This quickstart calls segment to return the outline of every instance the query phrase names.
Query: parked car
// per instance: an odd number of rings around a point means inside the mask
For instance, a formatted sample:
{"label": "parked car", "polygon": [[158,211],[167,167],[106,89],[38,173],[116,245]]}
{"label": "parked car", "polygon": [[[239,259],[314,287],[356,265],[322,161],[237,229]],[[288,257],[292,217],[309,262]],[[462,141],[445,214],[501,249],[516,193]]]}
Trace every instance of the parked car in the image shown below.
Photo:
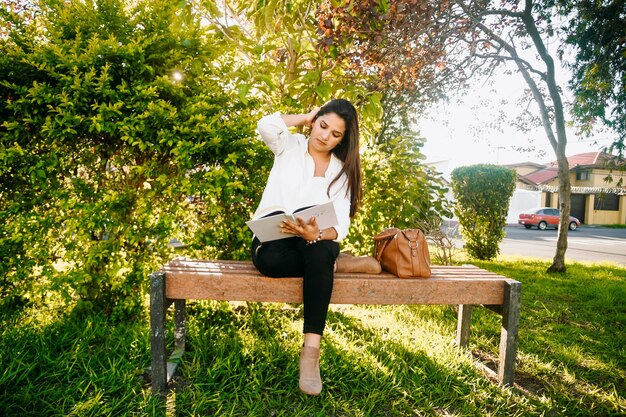
{"label": "parked car", "polygon": [[[558,228],[560,214],[558,209],[554,208],[547,208],[543,207],[532,209],[519,215],[518,223],[525,226],[525,228],[529,229],[534,226],[541,230],[544,230],[549,227]],[[570,215],[569,222],[569,230],[574,230],[580,225],[580,221],[576,218]]]}

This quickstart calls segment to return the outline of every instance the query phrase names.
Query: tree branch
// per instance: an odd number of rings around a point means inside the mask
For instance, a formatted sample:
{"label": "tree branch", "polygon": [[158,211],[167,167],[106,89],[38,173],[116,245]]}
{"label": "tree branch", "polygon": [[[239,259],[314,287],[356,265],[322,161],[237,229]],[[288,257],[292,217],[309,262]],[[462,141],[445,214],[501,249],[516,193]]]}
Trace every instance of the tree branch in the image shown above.
{"label": "tree branch", "polygon": [[486,9],[488,10],[484,10],[478,15],[481,16],[486,16],[493,15],[506,16],[516,18],[522,18],[524,13],[520,12],[513,12],[509,10],[503,9]]}
{"label": "tree branch", "polygon": [[[470,11],[462,1],[457,1],[457,3],[471,20],[475,26],[494,39],[513,59],[530,89],[534,98],[538,105],[544,129],[552,147],[558,155],[557,149],[561,141],[557,140],[550,121],[548,107],[542,94],[534,79],[530,76],[530,70],[523,63],[524,61],[518,55],[516,49],[505,40],[488,27]],[[541,40],[537,29],[534,23],[531,12],[532,8],[532,0],[526,0],[523,21],[526,26],[528,25],[527,20],[530,18],[537,37]],[[554,65],[552,60],[552,79],[550,76],[550,67],[548,67],[548,72],[547,76],[542,77],[551,90],[551,82],[554,78]],[[551,60],[551,58],[541,42],[545,55]],[[550,95],[553,100],[553,105],[557,105],[550,90]],[[557,122],[557,133],[560,139],[559,126]],[[558,103],[560,103],[560,96],[558,96]],[[562,115],[562,103],[560,109]],[[533,34],[531,38],[534,42]],[[530,31],[530,27],[526,28]]]}
{"label": "tree branch", "polygon": [[531,64],[525,60],[519,57],[515,57],[502,55],[492,54],[474,54],[474,56],[484,59],[493,59],[502,60],[513,61],[519,64],[525,65],[529,72],[533,73],[539,76],[542,80],[546,81],[546,74],[540,71],[533,68]]}
{"label": "tree branch", "polygon": [[[556,83],[554,60],[549,53],[540,35],[532,15],[532,0],[525,0],[525,8],[522,20],[541,58],[546,65],[547,73],[546,82],[550,96],[552,100],[554,108],[555,121],[557,130],[558,144],[562,146],[561,152],[564,152],[567,141],[562,99]],[[559,156],[556,145],[554,148]]]}

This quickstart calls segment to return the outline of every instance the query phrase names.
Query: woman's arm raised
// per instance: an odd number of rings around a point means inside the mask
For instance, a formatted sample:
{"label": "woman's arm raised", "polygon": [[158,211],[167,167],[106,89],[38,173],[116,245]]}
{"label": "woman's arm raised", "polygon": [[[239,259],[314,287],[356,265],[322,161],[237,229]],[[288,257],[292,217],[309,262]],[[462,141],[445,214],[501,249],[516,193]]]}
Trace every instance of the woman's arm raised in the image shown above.
{"label": "woman's arm raised", "polygon": [[281,117],[285,123],[288,127],[295,126],[304,126],[309,127],[311,126],[316,115],[320,108],[313,108],[309,113],[305,114],[281,114]]}

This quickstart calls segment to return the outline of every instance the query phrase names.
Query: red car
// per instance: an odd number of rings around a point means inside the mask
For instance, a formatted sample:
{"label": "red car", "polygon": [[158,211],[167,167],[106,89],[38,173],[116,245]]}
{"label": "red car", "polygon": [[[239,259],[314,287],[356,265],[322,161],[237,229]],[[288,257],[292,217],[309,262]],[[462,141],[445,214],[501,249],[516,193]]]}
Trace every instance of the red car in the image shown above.
{"label": "red car", "polygon": [[[519,215],[518,223],[525,226],[525,228],[529,229],[534,226],[541,230],[544,230],[549,227],[558,228],[559,222],[559,210],[555,208],[535,208]],[[570,216],[569,221],[569,230],[574,230],[580,225],[580,221],[577,218]]]}

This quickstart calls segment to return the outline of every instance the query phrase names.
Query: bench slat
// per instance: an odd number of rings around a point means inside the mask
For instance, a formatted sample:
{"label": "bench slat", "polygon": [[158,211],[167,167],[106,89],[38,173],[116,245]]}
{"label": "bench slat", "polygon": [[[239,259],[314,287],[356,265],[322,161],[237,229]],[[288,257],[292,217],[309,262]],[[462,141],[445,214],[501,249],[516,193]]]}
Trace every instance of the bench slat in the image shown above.
{"label": "bench slat", "polygon": [[[504,295],[504,282],[507,278],[471,265],[464,266],[433,266],[431,278],[400,279],[388,273],[374,275],[357,273],[336,273],[331,304],[502,304]],[[302,278],[268,278],[259,273],[250,261],[230,261],[194,260],[176,259],[162,268],[167,280],[166,295],[167,299],[207,299],[237,301],[279,302],[302,303]]]}
{"label": "bench slat", "polygon": [[[187,273],[197,273],[201,274],[210,273],[238,274],[242,273],[247,274],[255,274],[260,277],[262,276],[253,265],[250,261],[187,261],[175,260],[164,266],[161,270],[169,275],[182,272]],[[462,277],[466,277],[470,278],[477,277],[501,279],[507,279],[495,273],[480,269],[472,265],[466,265],[462,266],[431,266],[432,278]],[[335,273],[336,277],[386,277],[398,279],[390,273],[385,272],[373,275],[360,273]]]}
{"label": "bench slat", "polygon": [[[335,278],[331,303],[336,304],[502,304],[504,295],[504,283],[501,279],[459,278],[399,279],[395,277],[342,277],[338,274]],[[166,297],[170,299],[204,299],[242,301],[302,303],[302,278],[268,278],[257,274],[242,273],[235,275],[226,275],[219,273],[175,272],[166,274]]]}

